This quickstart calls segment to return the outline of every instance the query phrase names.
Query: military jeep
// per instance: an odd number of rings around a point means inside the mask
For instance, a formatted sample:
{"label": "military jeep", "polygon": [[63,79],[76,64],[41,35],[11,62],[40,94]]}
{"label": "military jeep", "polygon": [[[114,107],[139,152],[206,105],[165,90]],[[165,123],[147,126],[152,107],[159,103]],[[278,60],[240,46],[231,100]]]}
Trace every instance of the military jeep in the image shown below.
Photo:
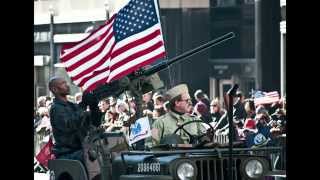
{"label": "military jeep", "polygon": [[[192,144],[173,144],[172,142],[141,151],[132,150],[126,143],[125,138],[122,133],[106,133],[98,130],[90,139],[93,148],[89,149],[88,153],[91,159],[99,159],[100,174],[97,179],[107,180],[111,179],[116,180],[146,179],[167,180],[184,180],[188,179],[203,180],[208,180],[229,179],[229,151],[227,143],[212,142],[200,145],[198,143]],[[240,142],[234,142],[232,153],[233,157],[232,159],[233,163],[232,172],[234,180],[245,179],[262,179],[267,176],[285,176],[285,168],[283,150],[282,146],[272,147],[246,148],[244,143]],[[49,167],[52,180],[89,180],[88,171],[80,161],[59,159],[49,161]],[[215,139],[227,139],[223,137],[215,137]]]}

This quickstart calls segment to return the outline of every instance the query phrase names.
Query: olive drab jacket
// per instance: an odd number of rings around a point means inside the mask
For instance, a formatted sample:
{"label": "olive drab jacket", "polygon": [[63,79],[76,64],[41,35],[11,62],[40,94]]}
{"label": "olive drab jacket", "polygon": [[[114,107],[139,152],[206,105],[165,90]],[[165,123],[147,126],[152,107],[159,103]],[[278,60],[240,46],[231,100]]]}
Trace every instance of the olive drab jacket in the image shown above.
{"label": "olive drab jacket", "polygon": [[[153,135],[152,136],[153,145],[157,145],[160,143],[161,139],[168,135],[170,135],[181,125],[186,122],[196,120],[200,120],[199,118],[186,114],[180,115],[174,112],[170,111],[156,120],[155,120],[152,126]],[[190,134],[195,135],[199,135],[203,130],[201,126],[201,123],[192,123],[185,126],[184,127]],[[188,144],[189,142],[189,138],[190,138],[183,130],[179,130],[176,134],[180,136],[184,143],[184,144]]]}

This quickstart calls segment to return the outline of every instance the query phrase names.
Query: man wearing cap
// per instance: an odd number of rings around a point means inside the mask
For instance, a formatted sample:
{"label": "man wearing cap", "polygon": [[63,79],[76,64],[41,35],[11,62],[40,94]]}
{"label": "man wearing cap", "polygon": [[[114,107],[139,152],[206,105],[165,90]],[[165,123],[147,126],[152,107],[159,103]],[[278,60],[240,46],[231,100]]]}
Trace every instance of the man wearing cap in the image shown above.
{"label": "man wearing cap", "polygon": [[[165,137],[172,134],[179,126],[186,122],[196,120],[201,120],[191,116],[187,114],[192,106],[192,104],[188,90],[187,84],[180,84],[167,91],[166,95],[167,94],[170,99],[169,104],[169,111],[164,115],[160,117],[153,123],[152,128],[152,135],[153,145],[157,145],[160,144],[161,140]],[[183,127],[192,135],[197,135],[201,132],[201,128],[199,123],[192,123]],[[186,144],[189,143],[190,138],[185,131],[181,130],[176,133],[178,134],[185,145]]]}

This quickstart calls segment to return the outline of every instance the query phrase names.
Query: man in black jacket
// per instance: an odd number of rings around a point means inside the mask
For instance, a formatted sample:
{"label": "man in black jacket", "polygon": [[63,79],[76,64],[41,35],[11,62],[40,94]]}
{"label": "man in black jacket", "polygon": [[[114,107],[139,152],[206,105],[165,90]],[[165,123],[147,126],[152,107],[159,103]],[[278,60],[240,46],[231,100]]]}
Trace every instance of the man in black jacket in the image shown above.
{"label": "man in black jacket", "polygon": [[[84,161],[82,145],[83,138],[87,135],[87,133],[90,123],[96,126],[100,125],[97,119],[99,119],[99,114],[96,112],[99,112],[97,104],[98,102],[93,95],[88,93],[83,95],[82,101],[79,105],[68,101],[66,96],[70,94],[70,89],[67,83],[63,78],[57,77],[52,77],[49,82],[49,87],[50,91],[54,94],[55,98],[51,107],[50,112],[50,117],[54,139],[55,143],[53,148],[53,152],[58,159],[71,159],[78,160],[85,164]],[[86,106],[90,106],[90,111],[86,111]]]}

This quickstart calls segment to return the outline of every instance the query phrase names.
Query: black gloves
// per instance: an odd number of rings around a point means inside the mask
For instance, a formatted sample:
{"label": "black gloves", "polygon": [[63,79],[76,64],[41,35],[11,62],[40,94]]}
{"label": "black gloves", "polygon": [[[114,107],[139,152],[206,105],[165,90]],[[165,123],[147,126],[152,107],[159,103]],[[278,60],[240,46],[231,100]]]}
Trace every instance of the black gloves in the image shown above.
{"label": "black gloves", "polygon": [[80,103],[82,107],[90,106],[88,107],[90,107],[90,110],[94,110],[98,109],[98,104],[99,100],[97,98],[93,93],[89,92],[84,92],[82,98],[82,102]]}
{"label": "black gloves", "polygon": [[95,94],[91,92],[84,92],[82,98],[82,103],[81,101],[80,106],[85,107],[85,109],[88,105],[90,109],[90,120],[91,124],[97,127],[102,123],[100,121],[102,114],[99,109],[98,106],[99,101]]}

